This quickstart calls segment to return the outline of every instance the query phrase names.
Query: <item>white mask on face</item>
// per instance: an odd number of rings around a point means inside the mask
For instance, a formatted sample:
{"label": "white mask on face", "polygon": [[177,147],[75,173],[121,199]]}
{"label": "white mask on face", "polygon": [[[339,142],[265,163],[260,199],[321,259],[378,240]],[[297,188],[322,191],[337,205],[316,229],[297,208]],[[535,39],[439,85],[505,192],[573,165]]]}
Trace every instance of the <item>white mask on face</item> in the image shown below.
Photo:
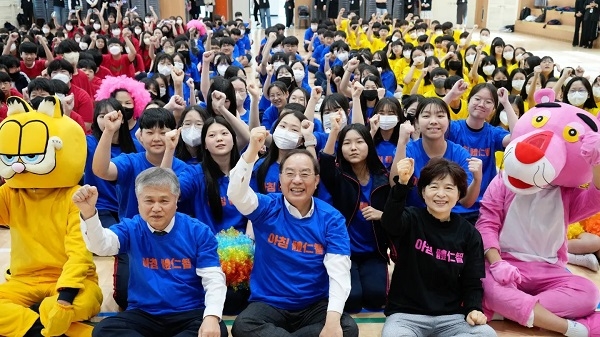
{"label": "white mask on face", "polygon": [[416,56],[413,60],[413,64],[417,65],[421,65],[423,64],[425,60],[425,56]]}
{"label": "white mask on face", "polygon": [[488,76],[491,76],[494,70],[495,70],[495,66],[493,65],[488,65],[483,67],[482,66],[483,73]]}
{"label": "white mask on face", "polygon": [[134,31],[136,35],[140,35],[142,33],[142,29],[141,28],[137,28],[137,26],[134,30]]}
{"label": "white mask on face", "polygon": [[282,52],[283,51],[281,47],[276,47],[271,49],[271,53],[274,54],[280,52]]}
{"label": "white mask on face", "polygon": [[48,28],[42,28],[42,32],[45,34],[48,34],[50,31],[50,29]]}
{"label": "white mask on face", "polygon": [[145,17],[145,19],[144,19],[146,23],[150,23],[151,21],[151,17]]}
{"label": "white mask on face", "polygon": [[80,42],[79,45],[80,49],[84,51],[88,49],[88,44],[84,42]]}
{"label": "white mask on face", "polygon": [[398,117],[394,115],[379,115],[379,125],[380,129],[385,130],[389,130],[393,128],[397,125],[398,121]]}
{"label": "white mask on face", "polygon": [[76,40],[74,41],[78,43],[82,40],[81,39],[80,37],[77,37],[73,40]]}
{"label": "white mask on face", "polygon": [[459,45],[464,46],[466,42],[466,38],[463,38],[459,39]]}
{"label": "white mask on face", "polygon": [[145,45],[149,45],[151,43],[150,38],[144,38],[143,41]]}
{"label": "white mask on face", "polygon": [[593,88],[593,93],[594,97],[599,98],[600,98],[600,87],[593,87],[592,90]]}
{"label": "white mask on face", "polygon": [[93,27],[95,31],[100,30],[101,26],[100,24],[93,24]]}
{"label": "white mask on face", "polygon": [[[328,133],[329,133],[331,129],[331,121],[330,117],[334,114],[331,113],[323,117],[323,126],[327,134]],[[342,114],[342,118],[340,122],[340,129],[347,125],[347,116],[344,114]]]}
{"label": "white mask on face", "polygon": [[295,81],[298,82],[302,82],[305,76],[305,72],[302,70],[293,70],[294,76]]}
{"label": "white mask on face", "polygon": [[112,55],[118,55],[120,54],[122,49],[120,48],[122,47],[114,45],[109,47],[109,53]]}
{"label": "white mask on face", "polygon": [[63,59],[70,63],[70,64],[75,65],[78,63],[79,57],[79,53],[77,52],[68,52],[63,54]]}
{"label": "white mask on face", "polygon": [[17,44],[13,43],[10,48],[10,50],[11,52],[16,50],[16,45]]}
{"label": "white mask on face", "polygon": [[337,57],[340,61],[345,62],[348,58],[348,52],[342,51],[344,52],[341,52],[337,53]]}
{"label": "white mask on face", "polygon": [[515,61],[519,62],[523,60],[523,56],[521,53],[520,55],[516,55],[515,57]]}
{"label": "white mask on face", "polygon": [[280,67],[286,63],[278,61],[273,63],[273,68],[275,72],[280,68],[278,67]]}
{"label": "white mask on face", "polygon": [[283,150],[287,150],[296,149],[298,146],[300,136],[295,133],[282,128],[277,127],[273,134],[273,140],[278,148]]}
{"label": "white mask on face", "polygon": [[525,89],[527,94],[529,94],[529,92],[531,88],[531,86],[530,85],[526,85]]}
{"label": "white mask on face", "polygon": [[411,32],[409,35],[411,38],[412,39],[414,40],[418,38],[416,37],[418,37],[416,32]]}
{"label": "white mask on face", "polygon": [[198,145],[202,144],[201,131],[201,130],[193,126],[188,126],[190,127],[183,127],[181,131],[182,140],[188,145],[194,147],[198,146]]}
{"label": "white mask on face", "polygon": [[52,75],[52,79],[54,79],[59,80],[67,84],[69,83],[71,79],[70,78],[68,75],[62,73],[58,73],[53,76]]}
{"label": "white mask on face", "polygon": [[426,50],[425,52],[427,57],[435,56],[434,55],[434,51],[432,50]]}
{"label": "white mask on face", "polygon": [[217,72],[218,72],[220,76],[224,76],[226,71],[229,65],[221,64],[217,66]]}
{"label": "white mask on face", "polygon": [[168,65],[160,64],[157,67],[157,71],[161,74],[165,76],[169,76],[171,73],[171,69]]}
{"label": "white mask on face", "polygon": [[513,80],[512,83],[512,87],[518,91],[521,91],[523,87],[524,83],[525,85],[525,80]]}
{"label": "white mask on face", "polygon": [[243,103],[246,99],[247,95],[247,93],[236,93],[236,102],[240,103],[240,101],[243,105]]}
{"label": "white mask on face", "polygon": [[511,61],[512,60],[514,56],[514,52],[507,52],[503,53],[503,58],[509,61]]}
{"label": "white mask on face", "polygon": [[441,30],[436,30],[435,33],[437,35],[443,35],[443,31]]}
{"label": "white mask on face", "polygon": [[318,25],[316,24],[311,24],[311,30],[314,32],[316,32],[318,28]]}
{"label": "white mask on face", "polygon": [[411,55],[411,51],[410,50],[407,50],[403,51],[403,54],[404,58],[409,59]]}
{"label": "white mask on face", "polygon": [[119,29],[113,29],[112,32],[113,36],[119,36],[121,32],[121,30]]}
{"label": "white mask on face", "polygon": [[585,103],[589,96],[585,93],[575,92],[571,92],[573,93],[568,93],[568,99],[570,103],[574,106],[581,106]]}
{"label": "white mask on face", "polygon": [[[166,87],[160,87],[159,89],[159,93],[160,97],[162,97],[166,95]],[[170,74],[170,71],[169,72]]]}
{"label": "white mask on face", "polygon": [[175,21],[177,22],[176,23],[180,25],[184,22],[180,19],[179,19]]}
{"label": "white mask on face", "polygon": [[392,36],[392,42],[394,42],[398,40],[399,38],[396,36]]}
{"label": "white mask on face", "polygon": [[489,43],[491,39],[489,36],[481,36],[481,41],[487,44],[489,44]]}
{"label": "white mask on face", "polygon": [[475,59],[476,54],[473,54],[465,56],[465,61],[469,64],[473,64]]}
{"label": "white mask on face", "polygon": [[502,110],[499,114],[499,118],[501,123],[505,125],[508,125],[508,119],[506,111]]}
{"label": "white mask on face", "polygon": [[177,69],[183,70],[184,68],[184,64],[181,62],[174,62],[174,67],[179,68]]}

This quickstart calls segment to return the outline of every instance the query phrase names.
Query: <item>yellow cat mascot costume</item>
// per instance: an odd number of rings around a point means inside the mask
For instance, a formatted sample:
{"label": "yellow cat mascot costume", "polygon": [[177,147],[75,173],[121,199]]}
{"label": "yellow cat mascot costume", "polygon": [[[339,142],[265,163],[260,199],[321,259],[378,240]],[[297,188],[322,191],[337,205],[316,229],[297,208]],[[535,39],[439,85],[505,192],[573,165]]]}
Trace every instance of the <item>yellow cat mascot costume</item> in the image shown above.
{"label": "yellow cat mascot costume", "polygon": [[[44,98],[36,112],[23,100],[15,96],[8,99],[8,116],[0,125],[0,175],[6,182],[0,189],[0,223],[9,225],[11,238],[10,280],[0,286],[0,336],[62,336],[91,336],[92,327],[80,322],[95,316],[100,310],[102,295],[91,253],[87,250],[80,230],[79,212],[71,199],[83,174],[86,155],[86,140],[82,128],[62,112],[59,99],[54,96]],[[39,314],[29,307],[39,304]]]}

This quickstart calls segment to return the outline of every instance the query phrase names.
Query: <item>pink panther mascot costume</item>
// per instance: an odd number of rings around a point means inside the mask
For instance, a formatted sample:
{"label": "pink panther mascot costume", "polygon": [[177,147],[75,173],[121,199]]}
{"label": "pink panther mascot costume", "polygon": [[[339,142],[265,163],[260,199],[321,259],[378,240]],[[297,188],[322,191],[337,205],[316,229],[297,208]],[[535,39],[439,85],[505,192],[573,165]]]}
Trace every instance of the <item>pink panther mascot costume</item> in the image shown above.
{"label": "pink panther mascot costume", "polygon": [[[480,217],[476,227],[481,233],[486,254],[486,277],[483,281],[484,295],[483,305],[485,314],[491,319],[495,313],[527,327],[535,326],[574,337],[585,336],[600,336],[600,316],[594,313],[600,299],[600,292],[590,280],[572,274],[565,268],[567,261],[567,246],[566,231],[568,225],[600,212],[600,122],[592,114],[567,104],[555,102],[554,91],[543,89],[535,93],[536,106],[521,117],[513,130],[511,143],[506,147],[504,158],[505,169],[492,180],[482,200]],[[590,187],[586,189],[580,187],[588,182]]]}

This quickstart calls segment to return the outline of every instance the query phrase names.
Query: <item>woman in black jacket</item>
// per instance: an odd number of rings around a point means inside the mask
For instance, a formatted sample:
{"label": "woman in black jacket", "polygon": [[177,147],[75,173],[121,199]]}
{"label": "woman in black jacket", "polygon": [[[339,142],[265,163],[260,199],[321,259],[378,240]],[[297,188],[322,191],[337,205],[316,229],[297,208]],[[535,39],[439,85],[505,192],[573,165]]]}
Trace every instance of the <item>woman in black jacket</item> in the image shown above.
{"label": "woman in black jacket", "polygon": [[346,303],[345,312],[359,312],[362,308],[381,309],[386,300],[388,273],[387,239],[382,230],[380,220],[390,189],[387,171],[379,159],[368,128],[361,124],[352,124],[341,128],[339,124],[346,109],[339,107],[334,111],[325,111],[331,122],[331,130],[325,147],[320,156],[321,174],[322,181],[332,196],[333,204],[345,217],[351,244],[351,255],[352,265],[351,272],[352,288]]}

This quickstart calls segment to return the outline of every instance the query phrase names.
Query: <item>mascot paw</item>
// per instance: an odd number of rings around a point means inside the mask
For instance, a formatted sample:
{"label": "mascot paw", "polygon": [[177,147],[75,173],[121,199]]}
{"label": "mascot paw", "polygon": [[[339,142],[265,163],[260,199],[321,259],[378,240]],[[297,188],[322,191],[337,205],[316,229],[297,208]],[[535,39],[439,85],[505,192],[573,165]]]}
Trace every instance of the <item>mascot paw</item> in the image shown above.
{"label": "mascot paw", "polygon": [[584,318],[578,319],[576,321],[582,324],[588,329],[589,333],[588,337],[600,337],[600,312],[596,312]]}
{"label": "mascot paw", "polygon": [[516,287],[516,285],[521,283],[521,275],[518,268],[503,260],[500,260],[490,265],[490,272],[494,279],[503,286],[507,286],[512,285]]}
{"label": "mascot paw", "polygon": [[71,325],[75,314],[73,305],[66,305],[60,304],[56,301],[56,297],[50,297],[43,300],[40,306],[40,318],[44,328],[42,331],[42,336],[59,336],[65,333]]}
{"label": "mascot paw", "polygon": [[581,149],[581,153],[582,157],[586,160],[586,162],[593,166],[600,164],[600,134],[596,133],[587,133],[581,136],[581,143],[582,141]]}

